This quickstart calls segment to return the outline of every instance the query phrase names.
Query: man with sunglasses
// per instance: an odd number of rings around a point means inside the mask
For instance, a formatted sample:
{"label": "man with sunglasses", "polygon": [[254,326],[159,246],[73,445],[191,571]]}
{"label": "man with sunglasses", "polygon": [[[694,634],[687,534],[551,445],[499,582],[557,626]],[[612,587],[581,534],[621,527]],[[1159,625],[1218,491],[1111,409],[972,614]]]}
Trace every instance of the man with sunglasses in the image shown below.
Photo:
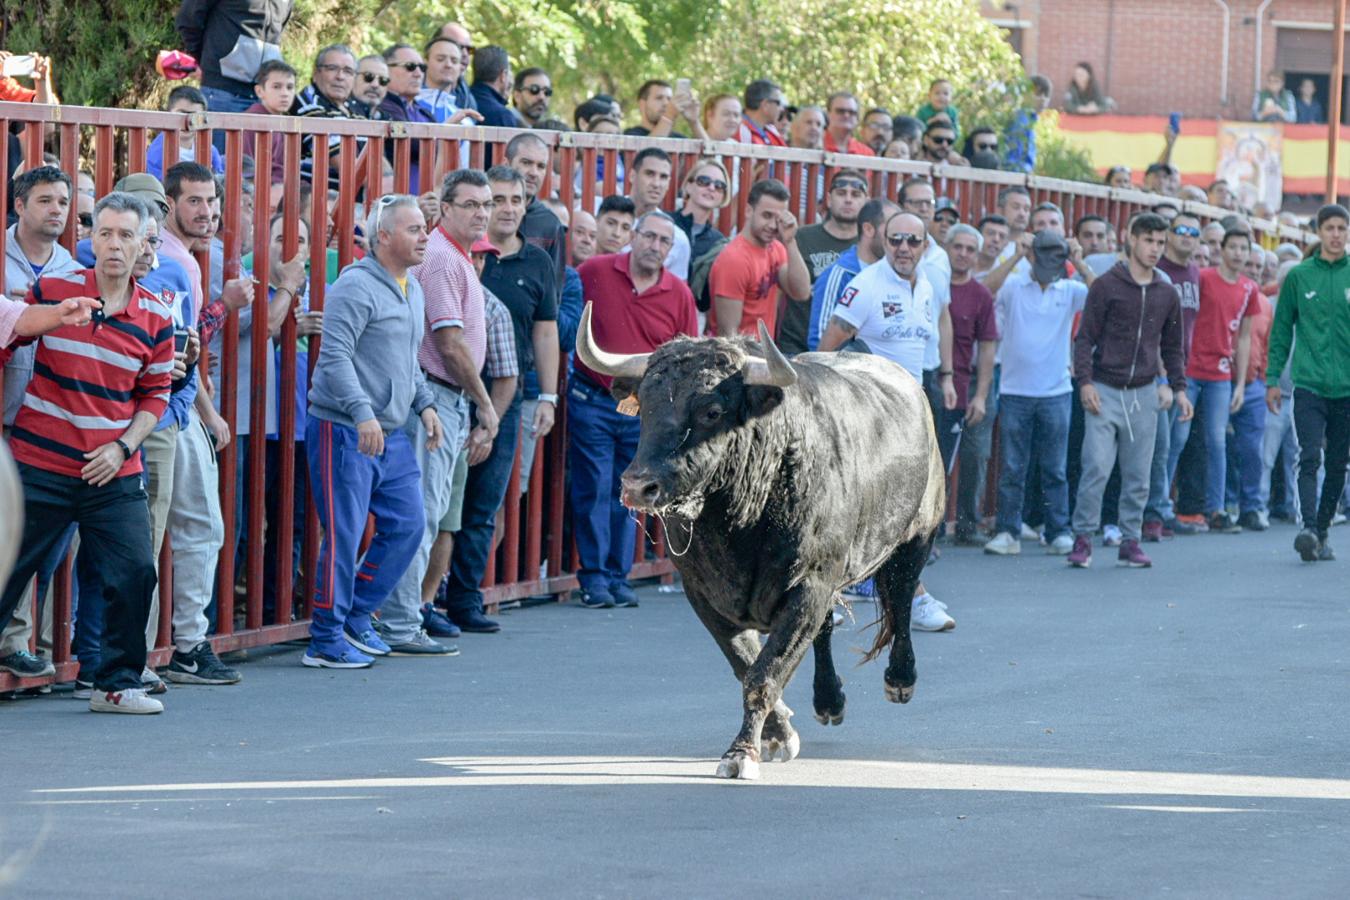
{"label": "man with sunglasses", "polygon": [[375,53],[361,58],[358,63],[357,81],[353,96],[369,110],[373,111],[379,108],[388,91],[391,80],[389,69],[382,56]]}
{"label": "man with sunglasses", "polygon": [[[837,169],[831,178],[827,202],[827,215],[823,221],[800,229],[797,235],[797,245],[806,264],[812,289],[820,275],[858,241],[860,212],[870,198],[870,187],[859,169]],[[802,297],[788,295],[777,341],[781,349],[788,354],[806,352],[812,291],[808,290]]]}
{"label": "man with sunglasses", "polygon": [[769,80],[761,79],[749,83],[744,90],[742,122],[737,139],[743,143],[771,146],[786,146],[785,138],[779,133],[776,126],[780,110],[785,102],[781,88]]}
{"label": "man with sunglasses", "polygon": [[549,118],[550,108],[553,89],[550,76],[543,68],[531,67],[520,71],[515,77],[512,95],[512,101],[516,112],[526,127],[534,128]]}
{"label": "man with sunglasses", "polygon": [[[858,338],[873,352],[901,366],[921,382],[929,341],[936,333],[941,349],[940,379],[944,410],[954,410],[958,400],[952,375],[952,327],[947,305],[940,305],[920,264],[929,240],[924,222],[916,215],[902,212],[892,215],[885,223],[883,232],[886,249],[884,257],[861,271],[844,289],[817,350],[831,352]],[[910,627],[930,631],[950,631],[957,623],[920,582],[913,599]]]}
{"label": "man with sunglasses", "polygon": [[865,156],[876,156],[871,147],[852,136],[859,123],[860,104],[851,92],[841,91],[830,95],[826,104],[828,123],[823,140],[824,150],[828,153],[844,153]]}
{"label": "man with sunglasses", "polygon": [[922,160],[936,164],[969,165],[968,161],[955,150],[957,134],[954,128],[947,122],[935,118],[926,126],[922,142]]}
{"label": "man with sunglasses", "polygon": [[[414,123],[435,123],[436,119],[431,110],[419,100],[427,67],[418,51],[408,44],[395,44],[385,50],[383,56],[390,74],[389,88],[379,107],[382,117],[390,121]],[[420,176],[420,156],[421,140],[410,140],[410,176],[409,187],[416,194],[432,189],[430,184],[423,185]],[[392,165],[397,141],[386,141],[384,145],[385,157]]]}

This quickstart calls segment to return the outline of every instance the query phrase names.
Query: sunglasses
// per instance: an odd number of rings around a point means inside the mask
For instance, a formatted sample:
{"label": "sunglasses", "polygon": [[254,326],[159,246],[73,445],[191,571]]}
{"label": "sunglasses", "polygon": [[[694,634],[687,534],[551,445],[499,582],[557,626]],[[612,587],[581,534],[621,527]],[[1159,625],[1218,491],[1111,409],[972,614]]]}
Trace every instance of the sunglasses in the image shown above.
{"label": "sunglasses", "polygon": [[697,186],[705,188],[711,187],[720,192],[724,192],[727,188],[727,183],[720,179],[716,179],[706,175],[699,175],[694,178],[694,182]]}
{"label": "sunglasses", "polygon": [[1172,232],[1177,235],[1182,236],[1198,237],[1202,233],[1199,228],[1192,226],[1179,226],[1172,227]]}
{"label": "sunglasses", "polygon": [[866,194],[868,190],[868,185],[862,181],[854,179],[840,179],[833,182],[830,190],[856,190]]}
{"label": "sunglasses", "polygon": [[529,94],[535,96],[542,94],[546,97],[551,97],[553,94],[553,89],[549,86],[535,84],[521,88],[521,91]]}
{"label": "sunglasses", "polygon": [[977,152],[984,151],[997,152],[997,142],[978,142],[973,146]]}
{"label": "sunglasses", "polygon": [[93,214],[79,214],[77,218],[80,226],[87,228],[92,228],[93,222]]}
{"label": "sunglasses", "polygon": [[387,87],[390,82],[390,78],[386,76],[381,76],[371,72],[362,72],[361,76],[365,83],[370,84],[377,81],[383,87]]}
{"label": "sunglasses", "polygon": [[402,68],[408,72],[420,71],[424,73],[427,71],[427,64],[420,62],[416,63],[412,62],[405,62],[401,63],[394,63],[393,66]]}
{"label": "sunglasses", "polygon": [[917,248],[923,244],[925,239],[922,235],[905,233],[897,235],[886,235],[886,242],[893,248],[898,248],[906,244],[912,248]]}
{"label": "sunglasses", "polygon": [[934,135],[930,135],[929,138],[933,143],[945,146],[949,146],[955,143],[955,137],[941,137]]}

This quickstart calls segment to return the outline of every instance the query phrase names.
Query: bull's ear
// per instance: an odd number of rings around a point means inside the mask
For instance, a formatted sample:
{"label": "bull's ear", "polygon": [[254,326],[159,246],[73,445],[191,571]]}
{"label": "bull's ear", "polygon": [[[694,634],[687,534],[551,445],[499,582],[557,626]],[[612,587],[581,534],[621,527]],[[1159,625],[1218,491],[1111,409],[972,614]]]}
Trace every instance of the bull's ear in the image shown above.
{"label": "bull's ear", "polygon": [[783,389],[775,386],[752,385],[747,387],[745,395],[745,407],[748,419],[766,415],[778,407],[783,401],[785,397]]}

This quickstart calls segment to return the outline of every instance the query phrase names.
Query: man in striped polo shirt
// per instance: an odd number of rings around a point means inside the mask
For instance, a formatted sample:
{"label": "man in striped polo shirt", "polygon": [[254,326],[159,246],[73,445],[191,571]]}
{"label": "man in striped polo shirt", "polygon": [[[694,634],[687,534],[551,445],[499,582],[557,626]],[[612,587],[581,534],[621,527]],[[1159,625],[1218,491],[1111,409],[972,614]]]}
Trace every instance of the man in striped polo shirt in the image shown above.
{"label": "man in striped polo shirt", "polygon": [[0,629],[6,623],[43,558],[72,522],[79,523],[83,543],[101,554],[105,607],[104,647],[89,707],[96,712],[159,713],[164,706],[142,690],[141,677],[146,661],[144,633],[156,577],[139,445],[151,433],[167,405],[173,361],[173,319],[168,305],[135,282],[131,272],[145,239],[149,215],[140,199],[115,191],[97,203],[92,237],[96,267],[67,275],[40,278],[24,298],[28,304],[58,303],[72,298],[95,297],[103,302],[90,328],[64,326],[38,339],[33,375],[11,433],[11,448],[18,463],[25,496],[25,531],[15,570],[0,597]]}

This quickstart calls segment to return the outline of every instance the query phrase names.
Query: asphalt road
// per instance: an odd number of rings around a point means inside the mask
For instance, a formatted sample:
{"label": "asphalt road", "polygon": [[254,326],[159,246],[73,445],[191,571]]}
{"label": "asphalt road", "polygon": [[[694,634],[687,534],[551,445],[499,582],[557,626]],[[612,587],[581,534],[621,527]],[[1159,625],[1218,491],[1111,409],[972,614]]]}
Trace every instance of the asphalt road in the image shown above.
{"label": "asphalt road", "polygon": [[[1263,535],[1199,536],[1153,546],[1154,570],[1116,570],[1100,549],[1096,569],[1081,573],[1037,552],[1012,560],[949,549],[925,579],[959,622],[953,633],[915,635],[920,674],[916,698],[903,708],[884,701],[881,663],[854,668],[848,648],[864,645],[870,605],[835,637],[849,703],[844,725],[825,729],[811,718],[809,661],[787,694],[803,744],[799,760],[764,765],[758,783],[726,783],[711,776],[739,724],[739,692],[721,656],[680,595],[645,589],[640,610],[596,611],[558,605],[505,613],[501,635],[465,637],[459,659],[386,661],[365,672],[304,670],[292,646],[252,655],[236,688],[172,688],[162,717],[94,716],[66,695],[0,705],[7,760],[0,782],[0,895],[61,898],[178,895],[197,897],[706,897],[749,896],[1346,897],[1350,889],[1350,717],[1346,717],[1350,630],[1350,563],[1299,564],[1288,526]],[[1350,529],[1336,529],[1344,557],[1350,558]]]}

